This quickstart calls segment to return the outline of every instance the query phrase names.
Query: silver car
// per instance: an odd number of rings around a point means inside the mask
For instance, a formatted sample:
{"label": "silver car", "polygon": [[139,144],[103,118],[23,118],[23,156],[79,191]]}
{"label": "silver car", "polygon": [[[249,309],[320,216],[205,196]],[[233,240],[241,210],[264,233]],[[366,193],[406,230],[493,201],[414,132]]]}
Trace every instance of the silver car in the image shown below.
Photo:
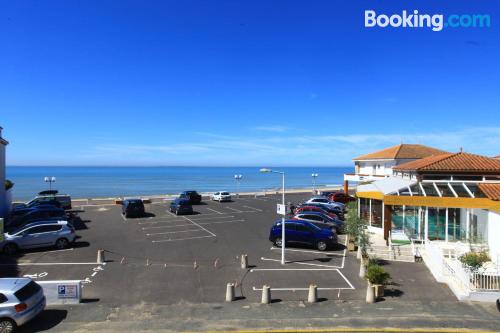
{"label": "silver car", "polygon": [[43,247],[54,246],[58,249],[63,249],[68,247],[76,238],[75,230],[73,226],[66,221],[38,221],[24,226],[12,232],[4,234],[4,241],[0,244],[0,248],[7,254],[14,254],[20,249],[26,249]]}
{"label": "silver car", "polygon": [[28,278],[0,278],[0,333],[14,332],[17,327],[26,323],[38,315],[46,307],[46,300],[42,288],[35,282]]}

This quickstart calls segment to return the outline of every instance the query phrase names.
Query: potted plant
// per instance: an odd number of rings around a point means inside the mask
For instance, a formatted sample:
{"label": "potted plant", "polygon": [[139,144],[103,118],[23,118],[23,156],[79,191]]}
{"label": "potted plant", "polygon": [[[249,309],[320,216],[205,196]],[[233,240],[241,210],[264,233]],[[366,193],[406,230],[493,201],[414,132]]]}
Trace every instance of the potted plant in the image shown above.
{"label": "potted plant", "polygon": [[14,185],[14,183],[13,182],[9,180],[5,180],[5,189],[6,193],[5,202],[5,206],[7,209],[7,213],[10,212],[12,205],[12,189]]}
{"label": "potted plant", "polygon": [[384,296],[384,288],[390,281],[391,277],[389,273],[385,271],[383,267],[377,264],[370,264],[367,268],[366,272],[365,277],[368,281],[369,285],[373,287],[375,291],[375,297],[380,297]]}
{"label": "potted plant", "polygon": [[482,267],[484,263],[490,261],[490,259],[487,252],[486,251],[474,252],[476,251],[472,251],[467,253],[466,253],[459,257],[460,262],[470,271],[472,272],[476,272]]}

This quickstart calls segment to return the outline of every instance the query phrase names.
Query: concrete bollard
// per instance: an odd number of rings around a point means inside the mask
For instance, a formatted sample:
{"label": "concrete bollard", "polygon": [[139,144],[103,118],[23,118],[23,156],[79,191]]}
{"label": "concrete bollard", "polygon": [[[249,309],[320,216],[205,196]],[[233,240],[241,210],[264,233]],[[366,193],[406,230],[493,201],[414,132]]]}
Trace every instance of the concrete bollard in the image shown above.
{"label": "concrete bollard", "polygon": [[361,248],[362,247],[358,246],[356,258],[359,260],[363,259],[362,258],[362,253]]}
{"label": "concrete bollard", "polygon": [[262,294],[261,303],[264,304],[270,304],[271,300],[271,291],[270,286],[266,285],[264,285],[262,289]]}
{"label": "concrete bollard", "polygon": [[309,287],[308,299],[308,303],[316,303],[318,298],[317,291],[317,286],[311,284]]}
{"label": "concrete bollard", "polygon": [[97,251],[97,263],[100,264],[104,263],[105,261],[104,250],[101,249]]}
{"label": "concrete bollard", "polygon": [[231,302],[235,300],[235,285],[232,283],[227,283],[226,294],[226,302]]}
{"label": "concrete bollard", "polygon": [[370,304],[375,302],[375,295],[373,286],[369,283],[368,282],[366,297],[366,303],[368,303]]}
{"label": "concrete bollard", "polygon": [[247,269],[248,267],[248,255],[246,254],[242,254],[241,257],[241,268],[243,269]]}

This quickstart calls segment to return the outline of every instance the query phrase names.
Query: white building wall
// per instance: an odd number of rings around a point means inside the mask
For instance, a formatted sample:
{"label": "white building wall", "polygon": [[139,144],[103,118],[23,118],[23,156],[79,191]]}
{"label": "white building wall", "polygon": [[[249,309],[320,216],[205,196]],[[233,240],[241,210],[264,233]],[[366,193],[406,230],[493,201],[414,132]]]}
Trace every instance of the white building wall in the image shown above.
{"label": "white building wall", "polygon": [[500,262],[500,213],[497,213],[490,211],[488,215],[488,239],[490,258],[495,262]]}

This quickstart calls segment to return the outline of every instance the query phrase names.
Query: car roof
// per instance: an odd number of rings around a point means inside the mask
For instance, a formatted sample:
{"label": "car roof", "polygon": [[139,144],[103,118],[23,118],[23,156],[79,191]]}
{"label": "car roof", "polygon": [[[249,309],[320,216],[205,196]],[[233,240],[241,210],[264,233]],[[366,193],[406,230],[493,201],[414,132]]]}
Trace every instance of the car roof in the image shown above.
{"label": "car roof", "polygon": [[30,278],[0,278],[0,292],[11,291],[13,291],[21,288],[32,281]]}
{"label": "car roof", "polygon": [[13,233],[17,232],[22,229],[30,228],[31,227],[43,225],[54,224],[64,225],[68,224],[68,221],[64,220],[59,220],[55,219],[53,220],[46,220],[31,222],[23,225],[16,229]]}

